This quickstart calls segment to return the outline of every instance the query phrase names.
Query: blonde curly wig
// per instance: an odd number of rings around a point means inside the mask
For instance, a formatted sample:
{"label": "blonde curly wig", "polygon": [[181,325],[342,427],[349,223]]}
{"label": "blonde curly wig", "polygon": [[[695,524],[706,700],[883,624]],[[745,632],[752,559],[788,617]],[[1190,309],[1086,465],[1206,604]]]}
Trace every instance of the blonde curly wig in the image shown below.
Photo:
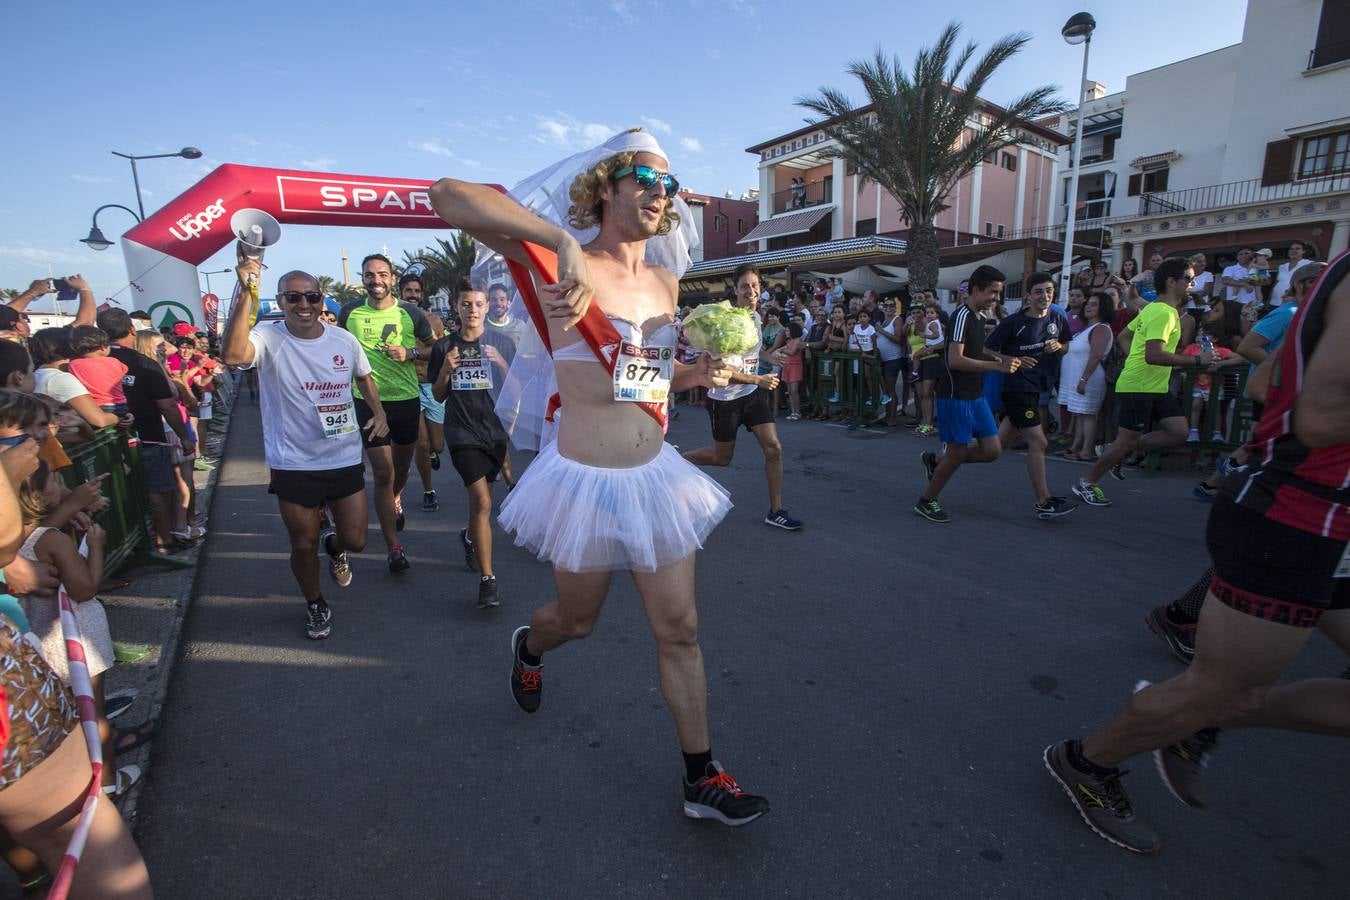
{"label": "blonde curly wig", "polygon": [[[572,202],[568,212],[569,223],[579,231],[600,226],[602,218],[602,204],[600,198],[602,188],[609,180],[612,173],[633,164],[638,151],[625,151],[603,160],[590,169],[578,175],[570,186],[569,195]],[[674,211],[674,204],[668,199],[657,229],[656,235],[667,235],[680,223],[680,215]]]}

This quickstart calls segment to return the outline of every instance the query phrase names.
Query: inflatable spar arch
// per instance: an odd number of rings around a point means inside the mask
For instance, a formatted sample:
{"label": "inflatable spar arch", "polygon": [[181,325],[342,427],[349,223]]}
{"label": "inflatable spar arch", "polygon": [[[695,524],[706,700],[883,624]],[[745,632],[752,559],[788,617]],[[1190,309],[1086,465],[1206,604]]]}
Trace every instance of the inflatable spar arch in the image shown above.
{"label": "inflatable spar arch", "polygon": [[207,324],[196,267],[237,238],[230,231],[229,220],[236,211],[248,208],[264,210],[283,224],[446,229],[448,225],[432,211],[428,193],[432,181],[296,171],[224,164],[121,237],[134,308],[149,312],[156,327],[183,320],[201,328]]}

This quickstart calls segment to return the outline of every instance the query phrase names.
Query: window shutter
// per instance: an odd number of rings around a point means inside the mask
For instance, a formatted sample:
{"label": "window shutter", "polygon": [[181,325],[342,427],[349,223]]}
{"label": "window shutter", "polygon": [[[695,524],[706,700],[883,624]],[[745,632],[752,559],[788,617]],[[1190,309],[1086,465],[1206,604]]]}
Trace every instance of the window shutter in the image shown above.
{"label": "window shutter", "polygon": [[1262,186],[1285,184],[1292,180],[1295,153],[1298,143],[1296,139],[1286,139],[1267,143],[1261,179]]}
{"label": "window shutter", "polygon": [[1166,167],[1154,173],[1154,185],[1153,190],[1156,192],[1163,192],[1167,190],[1168,184],[1169,168]]}
{"label": "window shutter", "polygon": [[1130,174],[1128,181],[1127,196],[1137,196],[1141,193],[1142,179],[1142,173]]}

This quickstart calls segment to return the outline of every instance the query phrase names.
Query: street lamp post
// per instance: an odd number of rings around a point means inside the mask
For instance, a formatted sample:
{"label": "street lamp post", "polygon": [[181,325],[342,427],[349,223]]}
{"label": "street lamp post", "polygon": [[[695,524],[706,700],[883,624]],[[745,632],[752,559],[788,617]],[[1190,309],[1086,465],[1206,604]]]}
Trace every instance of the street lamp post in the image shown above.
{"label": "street lamp post", "polygon": [[202,271],[199,273],[204,276],[206,280],[206,293],[208,294],[212,293],[210,282],[211,275],[228,273],[233,271],[232,269],[227,267],[220,270]]}
{"label": "street lamp post", "polygon": [[161,158],[171,158],[178,157],[186,159],[196,159],[202,157],[202,151],[194,147],[185,147],[174,153],[143,155],[133,155],[111,150],[112,154],[126,159],[130,161],[140,214],[139,218],[142,222],[145,218],[145,214],[136,164],[138,160]]}
{"label": "street lamp post", "polygon": [[1083,125],[1090,41],[1096,25],[1094,18],[1088,12],[1079,12],[1071,17],[1063,27],[1061,33],[1066,42],[1071,45],[1083,44],[1083,65],[1079,85],[1079,102],[1077,111],[1075,138],[1072,153],[1069,193],[1067,203],[1066,228],[1064,251],[1061,273],[1061,297],[1066,297],[1070,286],[1076,206],[1083,131]]}
{"label": "street lamp post", "polygon": [[105,209],[112,208],[122,209],[130,214],[140,223],[144,219],[127,207],[119,204],[106,204],[95,210],[90,232],[87,237],[80,240],[92,249],[100,251],[106,249],[112,245],[111,241],[107,239],[97,225],[98,214]]}

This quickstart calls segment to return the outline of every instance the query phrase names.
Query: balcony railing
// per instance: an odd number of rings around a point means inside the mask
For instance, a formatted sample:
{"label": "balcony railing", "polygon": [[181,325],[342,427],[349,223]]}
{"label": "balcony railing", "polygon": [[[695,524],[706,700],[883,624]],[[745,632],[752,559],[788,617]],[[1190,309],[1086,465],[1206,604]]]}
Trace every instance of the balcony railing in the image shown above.
{"label": "balcony railing", "polygon": [[824,180],[811,182],[774,193],[773,198],[772,214],[776,214],[803,209],[822,204],[832,202],[832,183]]}
{"label": "balcony railing", "polygon": [[1339,41],[1318,46],[1310,51],[1308,69],[1312,69],[1333,64],[1350,58],[1350,41]]}
{"label": "balcony railing", "polygon": [[1262,186],[1261,179],[1256,179],[1175,191],[1145,193],[1140,196],[1138,216],[1164,215],[1178,212],[1204,210],[1227,206],[1280,201],[1338,191],[1350,191],[1350,172],[1318,178],[1297,180],[1285,184]]}

